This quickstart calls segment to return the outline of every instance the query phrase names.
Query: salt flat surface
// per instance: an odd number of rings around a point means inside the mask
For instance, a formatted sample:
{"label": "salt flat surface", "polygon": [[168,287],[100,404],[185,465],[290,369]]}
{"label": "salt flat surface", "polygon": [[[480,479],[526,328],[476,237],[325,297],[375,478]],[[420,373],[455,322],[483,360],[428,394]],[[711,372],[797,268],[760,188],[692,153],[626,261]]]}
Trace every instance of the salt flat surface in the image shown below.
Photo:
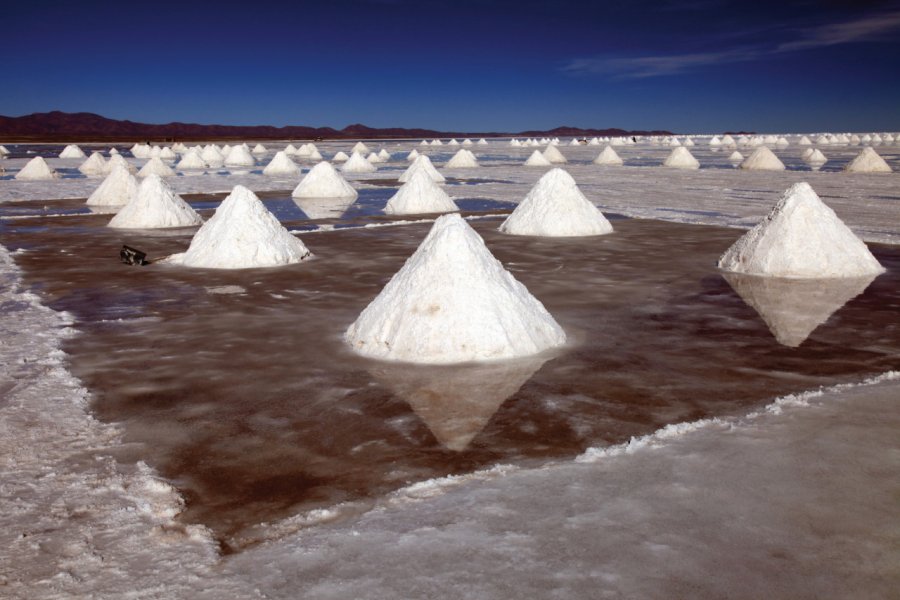
{"label": "salt flat surface", "polygon": [[[187,506],[178,489],[139,459],[146,449],[123,438],[123,428],[96,420],[88,410],[89,392],[70,373],[63,348],[72,338],[73,314],[48,310],[27,288],[15,263],[29,256],[28,244],[18,240],[13,255],[0,247],[0,457],[0,596],[19,598],[101,597],[270,598],[334,598],[462,597],[659,598],[684,597],[887,598],[900,586],[900,531],[896,509],[900,464],[897,373],[882,376],[864,385],[832,387],[821,393],[788,396],[768,406],[693,423],[689,416],[649,436],[533,466],[500,464],[407,485],[363,505],[349,503],[303,511],[259,529],[261,543],[223,557],[209,528],[176,517]],[[643,218],[747,228],[758,222],[790,184],[805,180],[862,239],[896,244],[900,238],[898,175],[838,173],[859,148],[830,146],[825,170],[813,173],[802,166],[799,146],[776,152],[789,170],[776,173],[737,172],[727,161],[728,152],[711,153],[705,140],[696,139],[700,170],[688,172],[658,168],[669,147],[619,146],[626,167],[590,166],[598,147],[560,146],[578,186],[604,211]],[[0,241],[7,245],[13,222],[26,238],[29,229],[63,239],[105,219],[54,199],[87,197],[99,182],[76,175],[80,160],[49,158],[63,178],[40,183],[9,180],[27,159],[13,154],[1,181]],[[495,142],[479,149],[479,179],[449,179],[446,186],[459,201],[516,204],[544,171],[520,167],[529,150]],[[363,210],[341,218],[354,227],[391,225],[362,231],[412,231],[428,223],[393,224],[375,217],[406,166],[405,160],[386,163],[377,173],[353,176]],[[239,183],[258,192],[291,190],[254,170],[240,174],[179,176],[168,180],[178,194],[226,192]],[[226,278],[206,284],[216,302],[238,302],[252,292],[253,281]],[[839,361],[891,365],[898,354],[874,342]],[[59,255],[79,265],[59,286],[77,294],[91,265],[60,242]],[[399,158],[415,146],[441,165],[453,154],[412,142],[383,144]],[[107,316],[126,330],[166,319],[138,313]],[[749,378],[782,376],[775,353],[769,363],[742,371]],[[319,224],[316,237],[338,236],[340,221]],[[318,145],[325,158],[353,144],[331,142]],[[398,373],[386,373],[397,394],[411,388]],[[897,170],[897,148],[880,146],[877,151]],[[447,426],[441,433],[452,444],[466,434]],[[154,245],[169,246],[168,234],[158,234]],[[681,300],[672,306],[672,319],[684,310]],[[205,200],[194,207],[209,211],[216,204]],[[700,318],[695,326],[707,332],[709,324]],[[897,303],[878,307],[887,316]],[[516,268],[511,253],[503,261]]]}

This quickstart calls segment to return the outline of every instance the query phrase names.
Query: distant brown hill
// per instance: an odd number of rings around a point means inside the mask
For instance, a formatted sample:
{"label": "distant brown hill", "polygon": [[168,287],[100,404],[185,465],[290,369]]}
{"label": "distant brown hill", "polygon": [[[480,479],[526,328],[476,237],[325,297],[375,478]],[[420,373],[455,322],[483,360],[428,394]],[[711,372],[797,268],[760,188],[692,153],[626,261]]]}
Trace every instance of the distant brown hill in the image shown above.
{"label": "distant brown hill", "polygon": [[415,128],[373,128],[360,124],[354,124],[339,130],[326,127],[291,126],[279,127],[261,125],[246,126],[207,125],[175,122],[164,124],[151,124],[109,119],[93,113],[69,113],[54,111],[15,117],[0,116],[0,141],[40,141],[51,142],[74,141],[195,140],[234,139],[330,139],[365,138],[430,138],[439,137],[564,136],[569,137],[643,135],[671,135],[665,131],[628,131],[620,129],[584,129],[572,127],[559,127],[548,131],[502,132],[475,132],[443,131]]}

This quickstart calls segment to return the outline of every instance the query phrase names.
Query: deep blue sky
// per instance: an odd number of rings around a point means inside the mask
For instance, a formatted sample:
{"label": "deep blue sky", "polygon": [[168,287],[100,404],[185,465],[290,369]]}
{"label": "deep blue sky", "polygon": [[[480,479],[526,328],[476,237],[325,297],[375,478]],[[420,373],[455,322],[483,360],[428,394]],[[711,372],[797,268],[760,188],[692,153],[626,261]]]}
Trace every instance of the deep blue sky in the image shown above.
{"label": "deep blue sky", "polygon": [[370,0],[218,2],[54,2],[21,0],[3,3],[0,37],[5,51],[0,79],[0,114],[17,115],[54,110],[95,112],[108,117],[160,123],[177,120],[202,123],[330,126],[340,128],[357,121],[375,127],[405,126],[453,130],[519,131],[563,125],[682,131],[754,130],[759,131],[900,130],[900,0],[887,1],[635,0],[580,1]]}

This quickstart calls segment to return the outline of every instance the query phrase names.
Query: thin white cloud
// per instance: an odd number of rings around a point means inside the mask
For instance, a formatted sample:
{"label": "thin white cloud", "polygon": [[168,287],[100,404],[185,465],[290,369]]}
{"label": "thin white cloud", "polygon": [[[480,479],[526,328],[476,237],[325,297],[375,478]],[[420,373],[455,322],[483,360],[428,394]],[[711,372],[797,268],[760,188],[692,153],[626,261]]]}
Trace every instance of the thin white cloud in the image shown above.
{"label": "thin white cloud", "polygon": [[882,35],[900,28],[900,10],[866,17],[849,22],[829,24],[801,31],[797,40],[781,44],[776,48],[776,52],[794,51],[841,44],[857,42],[880,41]]}

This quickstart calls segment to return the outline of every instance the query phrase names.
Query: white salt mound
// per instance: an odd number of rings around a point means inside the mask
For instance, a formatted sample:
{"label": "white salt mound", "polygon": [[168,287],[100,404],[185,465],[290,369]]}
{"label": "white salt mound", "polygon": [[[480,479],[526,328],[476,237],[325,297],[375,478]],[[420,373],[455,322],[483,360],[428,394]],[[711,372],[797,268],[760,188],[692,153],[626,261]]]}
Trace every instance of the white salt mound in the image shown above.
{"label": "white salt mound", "polygon": [[729,161],[733,163],[737,164],[741,163],[744,159],[744,157],[739,151],[735,150],[729,157]]}
{"label": "white salt mound", "polygon": [[811,145],[812,143],[808,136],[804,135],[803,135],[798,142],[799,145]]}
{"label": "white salt mound", "polygon": [[175,172],[158,157],[152,157],[138,172],[138,177],[145,177],[151,175],[157,175],[161,177],[170,177],[175,175]]}
{"label": "white salt mound", "polygon": [[202,224],[202,219],[180,196],[176,195],[163,179],[156,175],[148,175],[141,184],[136,196],[130,199],[128,203],[113,217],[108,226],[112,228],[140,228],[144,229],[157,228],[186,227]]}
{"label": "white salt mound", "polygon": [[230,269],[269,267],[296,263],[311,256],[303,242],[289,233],[253,192],[238,184],[220,205],[213,216],[198,230],[185,253],[171,257],[169,261],[192,267]]}
{"label": "white salt mound", "polygon": [[416,170],[409,179],[388,201],[384,209],[385,214],[422,214],[455,212],[459,210],[454,201],[433,180],[425,170]]}
{"label": "white salt mound", "polygon": [[892,172],[891,168],[881,156],[871,147],[866,147],[849,163],[848,163],[844,170],[848,172],[875,173],[887,173]]}
{"label": "white salt mound", "polygon": [[80,149],[80,147],[74,144],[71,144],[66,146],[63,150],[58,156],[62,159],[81,159],[86,158],[86,154]]}
{"label": "white salt mound", "polygon": [[828,160],[826,156],[817,148],[812,150],[809,155],[805,158],[806,162],[812,164],[816,164],[820,166],[825,164]]}
{"label": "white salt mound", "polygon": [[224,162],[224,157],[218,148],[211,146],[206,146],[201,153],[201,157],[209,166],[214,168],[221,167]]}
{"label": "white salt mound", "polygon": [[758,146],[751,154],[751,155],[740,164],[740,168],[744,170],[764,170],[781,171],[785,170],[785,166],[771,150],[764,146]]}
{"label": "white salt mound", "polygon": [[383,148],[378,152],[379,159],[380,158],[384,161],[389,161],[392,155]]}
{"label": "white salt mound", "polygon": [[98,176],[106,173],[106,162],[102,155],[98,152],[93,152],[90,157],[81,164],[78,170],[83,174],[87,176]]}
{"label": "white salt mound", "polygon": [[36,156],[29,161],[15,176],[14,179],[19,180],[47,180],[59,177],[58,173],[54,169],[53,171],[42,157]]}
{"label": "white salt mound", "polygon": [[445,166],[445,168],[477,168],[479,165],[475,156],[472,152],[462,147],[451,159]]}
{"label": "white salt mound", "polygon": [[349,157],[345,152],[341,151],[338,151],[334,156],[332,160],[335,162],[342,162],[346,161],[350,158]]}
{"label": "white salt mound", "polygon": [[408,154],[406,158],[407,161],[411,162],[415,160],[419,155],[419,152],[414,147]]}
{"label": "white salt mound", "polygon": [[593,163],[598,165],[613,166],[622,166],[624,163],[620,156],[615,151],[611,146],[607,145],[594,160]]}
{"label": "white salt mound", "polygon": [[112,170],[94,192],[87,199],[86,204],[92,206],[124,206],[137,196],[139,185],[137,180],[125,166],[115,164]]}
{"label": "white salt mound", "polygon": [[353,147],[351,153],[356,152],[362,154],[368,154],[370,150],[366,144],[359,140]]}
{"label": "white salt mound", "polygon": [[319,197],[356,198],[359,193],[334,169],[330,163],[323,161],[313,167],[300,182],[292,192],[292,197]]}
{"label": "white salt mound", "polygon": [[341,168],[341,171],[347,173],[369,173],[377,171],[377,167],[369,162],[362,154],[355,150]]}
{"label": "white salt mound", "polygon": [[176,154],[170,147],[165,147],[160,150],[159,157],[162,159],[169,160],[173,160],[177,158]]}
{"label": "white salt mound", "polygon": [[488,145],[488,142],[483,138],[482,138],[478,140],[477,145]]}
{"label": "white salt mound", "polygon": [[534,166],[541,167],[552,166],[552,164],[539,150],[535,150],[524,163],[525,166]]}
{"label": "white salt mound", "polygon": [[267,153],[267,150],[265,146],[261,144],[258,144],[253,148],[252,153],[255,154],[263,154]]}
{"label": "white salt mound", "polygon": [[11,153],[5,146],[1,145],[0,146],[0,156],[5,156],[10,154]]}
{"label": "white salt mound", "polygon": [[125,169],[131,174],[136,175],[137,173],[137,168],[122,156],[118,154],[110,156],[105,165],[105,169],[107,174],[111,173],[116,167],[121,167]]}
{"label": "white salt mound", "polygon": [[559,150],[555,145],[549,144],[546,148],[543,153],[543,155],[550,163],[555,164],[565,164],[567,161],[565,157]]}
{"label": "white salt mound", "polygon": [[516,208],[500,226],[499,230],[507,234],[554,237],[567,237],[601,235],[613,232],[612,226],[599,209],[585,197],[574,180],[564,169],[554,168],[542,176]]}
{"label": "white salt mound", "polygon": [[726,271],[772,277],[795,278],[824,278],[857,277],[885,272],[865,245],[837,216],[832,209],[823,203],[808,183],[802,182],[790,187],[768,215],[727,250],[719,260],[718,267]]}
{"label": "white salt mound", "polygon": [[292,177],[299,176],[301,171],[299,166],[295,164],[287,154],[283,151],[278,151],[269,163],[263,170],[263,174],[269,176],[279,176]]}
{"label": "white salt mound", "polygon": [[230,152],[226,156],[224,164],[229,167],[252,167],[257,163],[245,145],[239,145],[232,148]]}
{"label": "white salt mound", "polygon": [[439,173],[433,165],[427,155],[421,154],[411,164],[398,179],[402,183],[407,182],[412,175],[414,173],[419,170],[423,170],[437,183],[443,183],[445,180],[444,176]]}
{"label": "white salt mound", "polygon": [[683,169],[699,169],[700,165],[699,161],[693,156],[688,148],[683,146],[679,146],[674,148],[662,164],[667,167]]}
{"label": "white salt mound", "polygon": [[207,165],[199,153],[195,150],[189,150],[175,166],[179,169],[205,169]]}
{"label": "white salt mound", "polygon": [[373,165],[384,162],[384,161],[379,154],[375,152],[371,152],[368,156],[365,157],[368,162]]}
{"label": "white salt mound", "polygon": [[479,235],[458,215],[440,216],[420,246],[344,334],[345,341],[358,353],[377,359],[439,364],[501,359],[531,355],[565,343],[567,336],[540,302],[494,258]]}

